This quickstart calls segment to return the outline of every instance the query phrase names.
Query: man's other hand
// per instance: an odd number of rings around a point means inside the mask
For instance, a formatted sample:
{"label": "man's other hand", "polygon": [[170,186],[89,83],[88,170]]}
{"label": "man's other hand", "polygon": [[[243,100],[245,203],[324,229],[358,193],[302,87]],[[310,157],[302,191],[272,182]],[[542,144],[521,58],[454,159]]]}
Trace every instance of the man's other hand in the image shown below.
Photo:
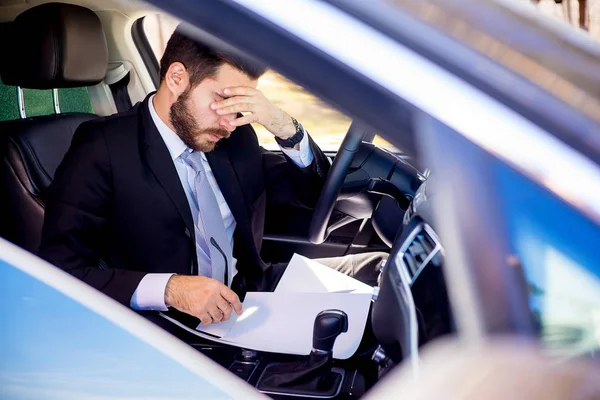
{"label": "man's other hand", "polygon": [[232,307],[239,316],[242,312],[242,305],[237,295],[230,289],[219,281],[211,278],[200,276],[187,276],[173,275],[168,282],[165,291],[165,304],[178,310],[199,318],[204,326],[210,325],[211,323],[225,321],[231,316]]}

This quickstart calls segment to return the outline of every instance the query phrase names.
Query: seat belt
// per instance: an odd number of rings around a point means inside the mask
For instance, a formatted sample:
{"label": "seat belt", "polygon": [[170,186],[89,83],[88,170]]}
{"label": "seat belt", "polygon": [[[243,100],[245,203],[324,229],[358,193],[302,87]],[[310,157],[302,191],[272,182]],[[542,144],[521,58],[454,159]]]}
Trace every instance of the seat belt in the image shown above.
{"label": "seat belt", "polygon": [[130,72],[126,72],[128,73],[119,81],[109,85],[110,90],[111,90],[116,107],[119,112],[128,111],[132,107],[132,103],[129,95],[127,87],[130,81]]}
{"label": "seat belt", "polygon": [[131,75],[130,70],[124,62],[120,62],[109,62],[109,66],[104,82],[109,86],[118,112],[128,111],[133,106],[128,91],[128,84],[130,83]]}

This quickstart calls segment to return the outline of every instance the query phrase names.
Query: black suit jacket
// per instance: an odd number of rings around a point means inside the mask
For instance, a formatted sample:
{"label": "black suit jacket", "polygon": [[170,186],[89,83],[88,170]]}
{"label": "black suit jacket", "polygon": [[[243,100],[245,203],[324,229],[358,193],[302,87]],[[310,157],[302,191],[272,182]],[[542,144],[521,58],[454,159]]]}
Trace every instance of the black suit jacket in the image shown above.
{"label": "black suit jacket", "polygon": [[[40,252],[42,258],[70,273],[125,305],[129,305],[131,297],[145,273],[160,273],[197,274],[197,264],[193,220],[187,199],[169,152],[152,120],[148,107],[148,97],[127,112],[83,123],[76,131],[70,148],[56,172],[48,193]],[[236,129],[228,139],[222,139],[214,150],[206,155],[217,182],[237,222],[234,238],[234,256],[238,261],[235,282],[251,292],[265,290],[265,280],[269,267],[260,256],[266,213],[270,203],[294,204],[309,207],[314,206],[330,164],[321,150],[310,140],[314,161],[308,168],[300,168],[284,156],[260,148],[255,131],[248,125]]]}

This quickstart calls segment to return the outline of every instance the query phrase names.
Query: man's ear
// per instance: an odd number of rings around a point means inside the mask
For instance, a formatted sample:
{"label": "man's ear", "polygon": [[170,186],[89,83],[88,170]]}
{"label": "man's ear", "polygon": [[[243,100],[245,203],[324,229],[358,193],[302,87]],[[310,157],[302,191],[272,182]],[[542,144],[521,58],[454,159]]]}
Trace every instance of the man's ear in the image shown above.
{"label": "man's ear", "polygon": [[187,88],[189,84],[189,75],[185,67],[182,63],[178,62],[173,62],[169,67],[165,76],[165,81],[168,88],[175,98],[178,98]]}

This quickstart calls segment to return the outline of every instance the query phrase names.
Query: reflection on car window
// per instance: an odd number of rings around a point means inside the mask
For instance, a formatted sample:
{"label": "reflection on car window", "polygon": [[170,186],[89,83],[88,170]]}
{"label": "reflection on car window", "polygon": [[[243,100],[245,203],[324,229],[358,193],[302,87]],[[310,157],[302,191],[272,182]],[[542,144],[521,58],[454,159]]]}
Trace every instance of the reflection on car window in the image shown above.
{"label": "reflection on car window", "polygon": [[[306,129],[318,145],[325,151],[337,151],[351,123],[350,118],[325,103],[300,86],[290,81],[281,75],[273,71],[269,71],[260,79],[258,87],[272,102],[297,119]],[[172,17],[160,14],[145,16],[143,23],[145,33],[157,59],[161,58],[169,38],[179,21]],[[272,134],[258,124],[253,124],[261,145],[269,149],[279,149]],[[398,151],[390,144],[378,136],[374,142],[378,145],[393,151]]]}
{"label": "reflection on car window", "polygon": [[153,346],[62,293],[7,263],[0,261],[0,314],[3,318],[0,333],[0,397],[4,399],[50,399],[54,400],[107,399],[155,399],[230,398],[220,388],[213,386],[211,377],[202,378]]}
{"label": "reflection on car window", "polygon": [[[537,323],[543,346],[553,355],[569,358],[582,355],[597,356],[600,344],[600,251],[594,239],[600,233],[597,226],[540,188],[518,175],[504,165],[499,172],[501,188],[497,193],[503,193],[506,210],[505,215],[515,250],[520,259],[529,289],[529,303],[534,319]],[[518,193],[507,188],[520,187]]]}

